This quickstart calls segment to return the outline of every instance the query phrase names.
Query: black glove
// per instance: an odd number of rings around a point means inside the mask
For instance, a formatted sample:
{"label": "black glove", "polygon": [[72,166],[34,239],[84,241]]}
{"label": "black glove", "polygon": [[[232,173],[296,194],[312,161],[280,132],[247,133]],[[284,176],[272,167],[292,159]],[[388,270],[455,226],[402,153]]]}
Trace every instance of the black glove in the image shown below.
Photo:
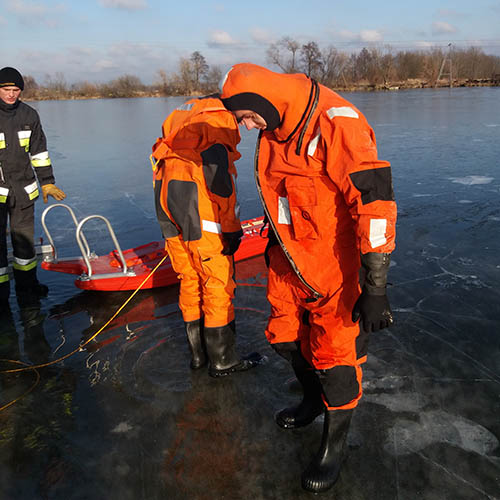
{"label": "black glove", "polygon": [[390,258],[389,254],[383,253],[369,253],[361,255],[361,263],[366,272],[366,277],[362,292],[355,304],[352,313],[352,320],[355,322],[361,319],[363,331],[374,332],[392,325],[394,322],[389,302],[386,294],[387,274],[390,262]]}
{"label": "black glove", "polygon": [[222,255],[233,255],[238,249],[240,245],[242,236],[243,236],[243,231],[241,230],[234,232],[223,232],[222,234],[224,242],[224,247],[222,251]]}
{"label": "black glove", "polygon": [[367,332],[374,332],[392,325],[393,321],[392,313],[387,295],[370,295],[364,288],[361,294],[354,306],[352,313],[352,320],[355,322],[361,319],[363,330]]}

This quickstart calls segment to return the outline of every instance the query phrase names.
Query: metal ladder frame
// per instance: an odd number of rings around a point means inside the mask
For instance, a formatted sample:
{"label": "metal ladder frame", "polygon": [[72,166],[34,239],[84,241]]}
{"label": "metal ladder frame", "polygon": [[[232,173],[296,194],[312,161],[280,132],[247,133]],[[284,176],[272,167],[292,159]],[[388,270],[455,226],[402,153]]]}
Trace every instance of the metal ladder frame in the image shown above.
{"label": "metal ladder frame", "polygon": [[[57,203],[51,205],[44,210],[41,217],[41,224],[52,249],[52,255],[45,255],[44,260],[48,262],[53,262],[73,260],[75,258],[66,258],[58,259],[57,254],[56,246],[45,221],[47,215],[49,211],[56,207],[63,207],[68,211],[76,227],[75,237],[85,263],[87,267],[87,273],[80,274],[80,280],[84,281],[96,279],[102,279],[120,276],[135,276],[135,272],[128,269],[124,256],[113,229],[108,219],[100,215],[92,215],[85,217],[79,223],[72,209],[66,204]],[[91,261],[98,257],[95,253],[91,251],[86,238],[83,233],[83,225],[92,219],[99,219],[105,222],[109,233],[118,253],[119,260],[122,266],[122,271],[95,275],[92,270]]]}

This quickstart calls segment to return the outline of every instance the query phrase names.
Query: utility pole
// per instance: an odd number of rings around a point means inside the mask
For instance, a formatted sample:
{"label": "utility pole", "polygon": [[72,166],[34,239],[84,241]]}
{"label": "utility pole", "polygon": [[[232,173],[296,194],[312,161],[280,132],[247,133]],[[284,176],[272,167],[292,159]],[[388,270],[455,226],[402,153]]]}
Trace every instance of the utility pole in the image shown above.
{"label": "utility pole", "polygon": [[[436,81],[436,85],[441,78],[442,77],[448,76],[449,78],[449,87],[452,88],[453,81],[452,78],[452,66],[451,53],[452,43],[448,43],[448,55],[444,57],[441,66],[438,77]],[[448,61],[448,65],[449,69],[448,72],[445,72],[445,68]]]}

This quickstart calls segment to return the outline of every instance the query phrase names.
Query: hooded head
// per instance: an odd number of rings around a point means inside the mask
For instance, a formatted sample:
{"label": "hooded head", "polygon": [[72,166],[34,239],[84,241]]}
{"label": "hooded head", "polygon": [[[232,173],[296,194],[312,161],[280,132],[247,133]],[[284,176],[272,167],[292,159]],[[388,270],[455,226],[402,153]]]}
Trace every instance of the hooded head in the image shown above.
{"label": "hooded head", "polygon": [[221,87],[221,98],[224,105],[229,111],[248,110],[254,111],[266,121],[266,131],[273,131],[280,141],[287,139],[299,122],[308,104],[311,82],[304,74],[279,74],[262,67],[248,63],[234,65],[224,79]]}
{"label": "hooded head", "polygon": [[24,81],[22,76],[19,71],[14,68],[10,67],[5,67],[0,70],[0,87],[10,87],[8,86],[18,87],[21,91],[24,90]]}

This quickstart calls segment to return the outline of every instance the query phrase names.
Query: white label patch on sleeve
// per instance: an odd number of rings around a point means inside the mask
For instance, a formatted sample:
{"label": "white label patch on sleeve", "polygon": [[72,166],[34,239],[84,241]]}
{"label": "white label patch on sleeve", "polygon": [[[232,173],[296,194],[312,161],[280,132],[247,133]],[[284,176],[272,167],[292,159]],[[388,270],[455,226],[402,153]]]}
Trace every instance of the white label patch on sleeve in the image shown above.
{"label": "white label patch on sleeve", "polygon": [[310,142],[308,146],[307,154],[312,157],[314,154],[317,148],[318,143],[321,136],[321,132],[322,131],[318,130],[316,135],[315,136]]}
{"label": "white label patch on sleeve", "polygon": [[38,186],[36,181],[24,187],[24,190],[29,194],[33,193],[37,188]]}
{"label": "white label patch on sleeve", "polygon": [[202,227],[203,231],[217,234],[221,234],[221,227],[220,223],[214,222],[212,221],[202,220]]}
{"label": "white label patch on sleeve", "polygon": [[291,219],[288,199],[285,197],[279,197],[278,200],[278,223],[281,224],[285,224],[290,225],[291,223]]}
{"label": "white label patch on sleeve", "polygon": [[327,112],[328,118],[332,119],[335,117],[342,117],[359,118],[359,116],[357,112],[353,109],[349,107],[331,107]]}
{"label": "white label patch on sleeve", "polygon": [[370,243],[372,248],[376,248],[385,244],[387,241],[386,237],[387,221],[386,219],[370,219],[370,232],[369,237]]}

